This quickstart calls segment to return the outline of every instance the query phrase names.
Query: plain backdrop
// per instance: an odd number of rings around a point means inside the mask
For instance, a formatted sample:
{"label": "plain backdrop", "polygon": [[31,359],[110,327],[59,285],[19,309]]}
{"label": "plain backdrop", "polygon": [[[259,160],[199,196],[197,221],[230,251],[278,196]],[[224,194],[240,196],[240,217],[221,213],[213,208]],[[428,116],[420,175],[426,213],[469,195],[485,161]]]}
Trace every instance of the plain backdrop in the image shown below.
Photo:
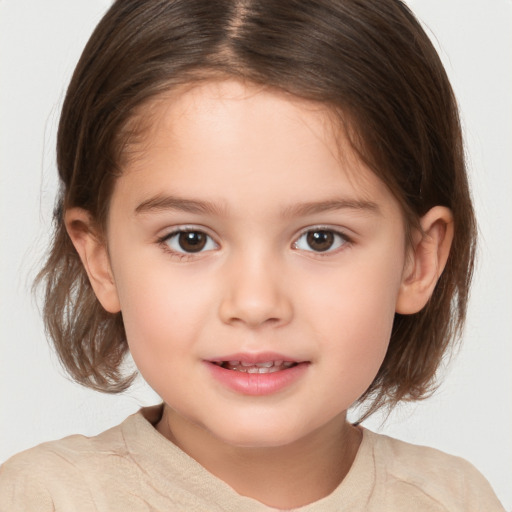
{"label": "plain backdrop", "polygon": [[[54,151],[59,112],[66,86],[86,40],[111,2],[104,0],[0,0],[0,417],[0,461],[37,443],[75,433],[94,435],[118,423],[141,406],[159,401],[141,379],[124,395],[111,396],[89,391],[69,381],[49,349],[30,287],[46,247],[57,185]],[[365,422],[366,427],[409,441],[432,446],[468,459],[488,478],[507,510],[512,510],[512,117],[512,2],[508,0],[409,0],[409,4],[426,27],[442,57],[460,103],[466,137],[470,174],[481,233],[478,267],[470,305],[467,326],[461,351],[444,372],[444,383],[434,397],[426,401],[397,409],[384,423],[382,415]]]}

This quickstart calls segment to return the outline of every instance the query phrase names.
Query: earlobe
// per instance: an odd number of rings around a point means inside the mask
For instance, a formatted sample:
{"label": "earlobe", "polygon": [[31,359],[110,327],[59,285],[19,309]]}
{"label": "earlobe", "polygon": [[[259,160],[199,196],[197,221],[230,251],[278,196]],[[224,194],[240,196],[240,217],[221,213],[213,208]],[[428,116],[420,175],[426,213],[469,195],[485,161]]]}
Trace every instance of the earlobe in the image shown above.
{"label": "earlobe", "polygon": [[429,210],[420,220],[422,231],[415,234],[413,245],[410,249],[408,261],[405,267],[403,277],[396,304],[396,312],[402,314],[413,314],[418,312],[426,305],[432,294],[439,278],[443,271],[449,255],[454,233],[453,218],[450,208],[437,206]]}
{"label": "earlobe", "polygon": [[87,273],[92,287],[97,297],[104,309],[111,313],[116,313],[120,311],[120,305],[106,245],[95,228],[91,216],[86,210],[74,207],[67,210],[65,214],[65,223],[67,231]]}

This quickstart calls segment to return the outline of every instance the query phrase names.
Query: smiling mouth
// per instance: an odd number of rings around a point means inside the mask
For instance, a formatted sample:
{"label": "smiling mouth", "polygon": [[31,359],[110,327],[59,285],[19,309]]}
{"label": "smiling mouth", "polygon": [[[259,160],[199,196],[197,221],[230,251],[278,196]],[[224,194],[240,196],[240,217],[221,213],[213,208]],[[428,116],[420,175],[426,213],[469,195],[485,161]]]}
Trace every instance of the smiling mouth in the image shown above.
{"label": "smiling mouth", "polygon": [[297,366],[298,362],[279,360],[275,360],[256,363],[253,363],[236,360],[230,361],[221,361],[217,362],[213,361],[213,364],[225,369],[244,373],[259,374],[265,374],[279,372]]}

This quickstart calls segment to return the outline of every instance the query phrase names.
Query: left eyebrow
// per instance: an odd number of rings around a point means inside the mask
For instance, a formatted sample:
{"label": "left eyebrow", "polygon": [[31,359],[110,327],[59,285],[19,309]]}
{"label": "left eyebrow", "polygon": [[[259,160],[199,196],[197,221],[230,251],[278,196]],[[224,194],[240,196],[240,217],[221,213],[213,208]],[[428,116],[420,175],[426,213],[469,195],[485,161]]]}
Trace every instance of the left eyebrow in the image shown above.
{"label": "left eyebrow", "polygon": [[158,195],[144,201],[135,208],[135,214],[142,214],[152,212],[171,210],[182,211],[190,213],[203,214],[223,215],[226,211],[217,204],[207,201],[184,198],[173,196],[166,196]]}
{"label": "left eyebrow", "polygon": [[297,217],[310,215],[329,211],[346,210],[352,210],[376,214],[380,214],[381,212],[379,207],[376,203],[369,201],[346,199],[340,199],[336,198],[330,200],[315,202],[308,202],[292,205],[284,209],[282,213],[283,218],[298,216]]}

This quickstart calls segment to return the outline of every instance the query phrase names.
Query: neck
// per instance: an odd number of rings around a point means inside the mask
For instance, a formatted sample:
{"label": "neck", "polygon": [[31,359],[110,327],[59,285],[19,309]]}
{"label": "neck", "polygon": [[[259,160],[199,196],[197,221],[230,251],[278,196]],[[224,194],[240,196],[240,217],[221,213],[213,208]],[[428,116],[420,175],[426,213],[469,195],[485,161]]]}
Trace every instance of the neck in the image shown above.
{"label": "neck", "polygon": [[157,425],[159,432],[173,442],[211,473],[228,484],[240,495],[256,499],[268,506],[280,509],[297,508],[321,499],[331,493],[345,477],[353,462],[362,437],[361,431],[346,422],[345,414],[335,418],[329,423],[306,437],[283,446],[249,448],[230,445],[215,437],[203,428],[190,422],[165,406],[162,418]]}

